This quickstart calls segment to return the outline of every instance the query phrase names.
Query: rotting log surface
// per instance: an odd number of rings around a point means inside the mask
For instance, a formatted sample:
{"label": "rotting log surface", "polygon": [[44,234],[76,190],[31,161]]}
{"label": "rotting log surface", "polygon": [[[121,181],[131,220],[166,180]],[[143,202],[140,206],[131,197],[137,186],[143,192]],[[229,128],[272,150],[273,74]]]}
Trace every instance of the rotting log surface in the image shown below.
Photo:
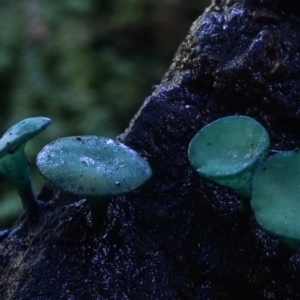
{"label": "rotting log surface", "polygon": [[162,82],[147,100],[125,134],[120,139],[146,157],[153,167],[154,177],[146,185],[129,195],[113,199],[109,205],[105,228],[102,232],[91,226],[88,205],[84,199],[70,205],[73,200],[56,193],[46,186],[42,190],[39,197],[44,203],[41,220],[33,222],[23,216],[11,231],[2,234],[0,246],[0,298],[5,300],[46,299],[134,300],[149,299],[191,300],[198,299],[252,299],[300,299],[300,252],[289,252],[280,242],[258,227],[250,208],[232,191],[200,178],[192,171],[187,159],[187,148],[190,140],[202,126],[220,117],[236,114],[251,116],[264,125],[270,133],[272,150],[294,149],[300,145],[300,64],[300,13],[297,9],[297,0],[246,0],[241,1],[216,1],[193,25]]}

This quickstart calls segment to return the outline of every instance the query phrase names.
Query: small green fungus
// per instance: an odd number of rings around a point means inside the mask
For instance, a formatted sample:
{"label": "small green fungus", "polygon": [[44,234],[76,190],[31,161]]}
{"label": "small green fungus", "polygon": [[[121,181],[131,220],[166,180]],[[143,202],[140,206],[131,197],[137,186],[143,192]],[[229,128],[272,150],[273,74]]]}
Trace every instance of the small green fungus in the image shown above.
{"label": "small green fungus", "polygon": [[195,136],[190,143],[188,151],[188,156],[192,166],[202,177],[207,178],[225,186],[235,189],[243,197],[249,198],[251,194],[250,185],[253,171],[260,161],[266,157],[269,151],[270,142],[268,133],[262,125],[250,117],[244,116],[229,116],[217,120],[202,128]]}
{"label": "small green fungus", "polygon": [[300,245],[300,183],[300,155],[299,151],[288,151],[281,152],[269,157],[268,160],[258,166],[254,173],[252,187],[252,196],[251,205],[258,223],[266,230],[275,235],[285,243],[290,249],[297,249]]}
{"label": "small green fungus", "polygon": [[95,224],[100,224],[103,220],[107,210],[108,200],[112,197],[125,194],[140,186],[151,177],[152,173],[149,163],[138,155],[138,153],[123,144],[117,142],[107,138],[95,136],[82,136],[80,137],[69,137],[59,139],[45,146],[38,155],[37,160],[37,165],[43,177],[56,187],[64,192],[86,198],[88,201],[91,209],[92,219]]}

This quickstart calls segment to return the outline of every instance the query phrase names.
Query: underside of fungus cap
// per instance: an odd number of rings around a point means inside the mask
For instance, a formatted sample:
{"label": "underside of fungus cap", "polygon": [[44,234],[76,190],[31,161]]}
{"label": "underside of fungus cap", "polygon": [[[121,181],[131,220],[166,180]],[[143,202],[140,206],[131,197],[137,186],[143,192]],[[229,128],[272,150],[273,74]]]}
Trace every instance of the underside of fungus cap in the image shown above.
{"label": "underside of fungus cap", "polygon": [[299,246],[300,242],[300,156],[300,152],[288,151],[279,153],[270,157],[266,162],[259,165],[254,174],[252,186],[252,196],[251,205],[258,223],[265,229],[289,244],[289,246]]}
{"label": "underside of fungus cap", "polygon": [[111,139],[95,136],[84,136],[80,137],[69,137],[59,139],[45,146],[38,155],[37,160],[37,165],[42,175],[52,184],[59,189],[79,196],[88,198],[112,196],[126,193],[134,189],[142,184],[151,177],[152,173],[149,163],[138,155],[138,153],[126,146]]}
{"label": "underside of fungus cap", "polygon": [[42,131],[50,124],[51,120],[45,117],[34,117],[25,119],[9,128],[0,140],[0,158],[1,158],[8,153],[13,151],[20,147],[21,145],[25,143],[34,136]]}

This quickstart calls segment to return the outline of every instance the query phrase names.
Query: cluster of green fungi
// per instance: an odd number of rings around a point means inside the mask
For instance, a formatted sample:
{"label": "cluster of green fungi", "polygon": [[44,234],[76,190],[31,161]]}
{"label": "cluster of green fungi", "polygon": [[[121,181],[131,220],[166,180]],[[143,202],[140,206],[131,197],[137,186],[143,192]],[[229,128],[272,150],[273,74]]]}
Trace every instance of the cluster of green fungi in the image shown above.
{"label": "cluster of green fungi", "polygon": [[[190,142],[188,156],[192,166],[200,176],[236,190],[239,195],[247,199],[251,199],[251,207],[259,224],[266,230],[277,236],[290,248],[295,249],[300,245],[300,224],[299,220],[300,204],[300,154],[298,150],[292,151],[284,151],[268,157],[270,146],[270,138],[265,128],[252,118],[244,116],[229,116],[215,121],[202,128]],[[87,199],[90,207],[93,224],[102,225],[105,218],[108,202],[112,197],[125,194],[137,188],[146,182],[152,175],[152,170],[148,162],[132,149],[125,145],[108,138],[96,136],[75,136],[58,139],[45,146],[37,156],[37,165],[42,175],[52,186],[66,193]],[[50,123],[50,118],[36,117],[26,119],[9,128],[0,140],[0,175],[7,177],[15,186],[19,193],[25,211],[32,217],[36,217],[38,213],[39,203],[33,193],[31,185],[30,173],[27,159],[24,152],[26,142],[47,127]]]}
{"label": "cluster of green fungi", "polygon": [[[102,225],[106,212],[108,202],[112,197],[125,194],[137,188],[147,181],[152,175],[152,171],[148,162],[132,149],[111,139],[97,136],[80,136],[61,138],[45,146],[37,156],[37,165],[43,177],[53,186],[62,191],[79,197],[86,198],[90,205],[93,224]],[[50,119],[43,117],[27,118],[8,129],[0,140],[0,175],[8,178],[15,186],[20,196],[24,209],[30,217],[37,217],[38,213],[39,203],[33,193],[28,162],[24,152],[26,142],[47,127],[50,123]]]}
{"label": "cluster of green fungi", "polygon": [[241,196],[251,201],[251,206],[257,221],[265,230],[276,236],[290,248],[295,250],[300,244],[300,223],[299,219],[300,207],[300,154],[298,150],[292,151],[282,151],[268,157],[270,145],[269,135],[263,126],[252,118],[244,116],[229,116],[215,121],[202,128],[191,141],[189,146],[188,155],[192,166],[202,178],[206,178],[224,186],[232,188]]}

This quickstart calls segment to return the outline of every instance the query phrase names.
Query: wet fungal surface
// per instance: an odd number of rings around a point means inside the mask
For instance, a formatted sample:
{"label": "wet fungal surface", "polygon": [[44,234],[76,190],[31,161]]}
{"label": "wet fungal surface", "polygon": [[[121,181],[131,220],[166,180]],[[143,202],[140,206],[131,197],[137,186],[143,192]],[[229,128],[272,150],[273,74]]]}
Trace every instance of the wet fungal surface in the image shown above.
{"label": "wet fungal surface", "polygon": [[44,147],[37,156],[37,164],[42,174],[52,185],[65,192],[87,198],[91,197],[114,196],[127,193],[139,186],[151,177],[152,173],[148,162],[138,155],[138,153],[123,144],[108,138],[95,136],[84,136],[80,137],[69,137],[57,139]]}
{"label": "wet fungal surface", "polygon": [[298,250],[292,251],[286,248],[283,243],[260,227],[255,220],[252,211],[234,191],[199,177],[189,164],[187,153],[189,142],[203,126],[222,117],[238,114],[252,117],[266,128],[270,136],[271,152],[299,148],[300,140],[300,13],[297,9],[297,2],[292,0],[229,0],[216,2],[193,25],[181,48],[161,83],[147,100],[124,135],[120,139],[148,160],[153,170],[153,178],[140,188],[127,195],[112,199],[108,207],[106,227],[100,233],[91,223],[87,202],[82,199],[72,199],[60,192],[47,187],[42,190],[39,199],[45,203],[42,219],[33,222],[22,216],[13,229],[0,235],[0,295],[6,300],[45,299],[116,299],[138,300],[143,299],[191,300],[246,299],[298,299],[300,294],[300,255]]}
{"label": "wet fungal surface", "polygon": [[270,142],[268,133],[261,125],[252,118],[243,116],[228,116],[217,120],[207,125],[200,130],[190,142],[188,150],[188,157],[194,170],[201,176],[205,178],[210,179],[224,186],[230,187],[237,191],[240,196],[247,198],[251,197],[251,182],[254,170],[260,162],[265,159],[269,152],[269,148]]}

